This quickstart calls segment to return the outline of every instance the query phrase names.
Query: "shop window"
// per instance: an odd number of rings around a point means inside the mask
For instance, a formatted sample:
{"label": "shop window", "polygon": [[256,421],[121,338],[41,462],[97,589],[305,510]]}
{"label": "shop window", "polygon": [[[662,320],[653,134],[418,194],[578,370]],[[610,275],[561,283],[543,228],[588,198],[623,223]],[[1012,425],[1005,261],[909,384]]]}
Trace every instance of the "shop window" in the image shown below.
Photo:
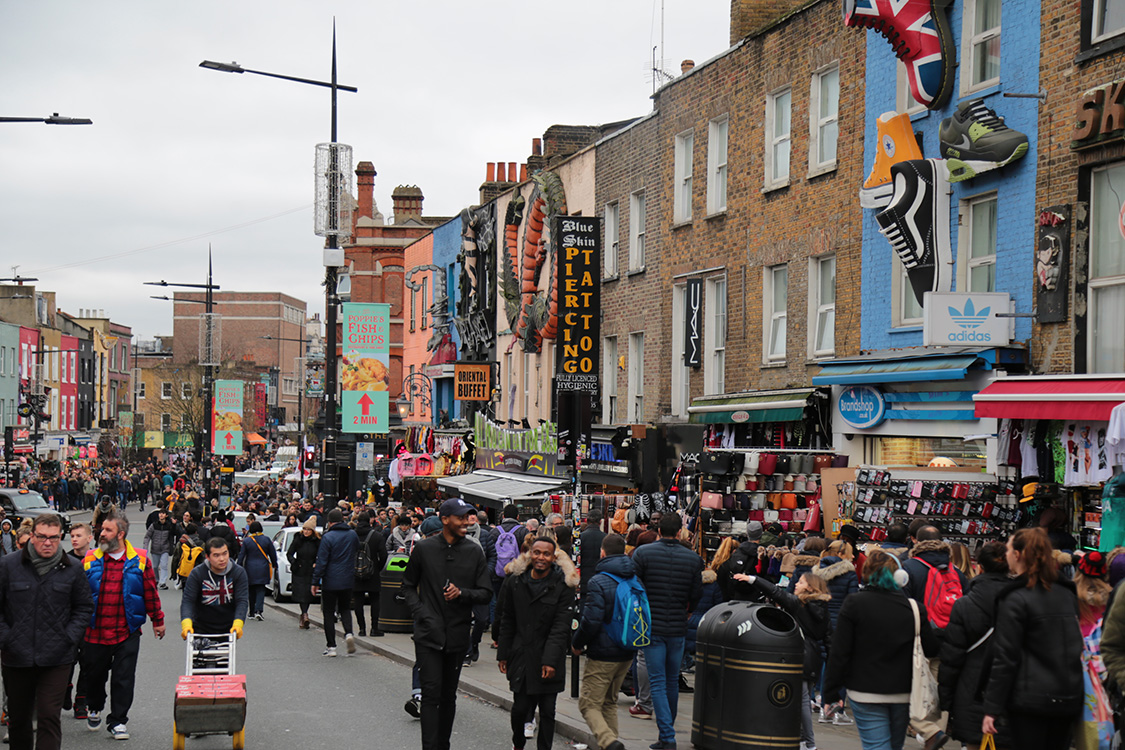
{"label": "shop window", "polygon": [[615,424],[618,418],[618,394],[617,377],[618,343],[617,337],[605,337],[603,341],[602,380],[602,423],[608,425]]}
{"label": "shop window", "polygon": [[766,353],[766,360],[770,362],[783,362],[786,357],[788,268],[785,264],[764,269],[764,285],[763,294],[765,318],[764,323],[764,349]]}
{"label": "shop window", "polygon": [[694,144],[693,131],[690,130],[675,136],[674,163],[674,194],[673,223],[681,223],[691,221],[692,217],[693,150]]}
{"label": "shop window", "polygon": [[709,122],[708,133],[708,161],[707,208],[708,214],[715,214],[725,211],[727,207],[727,163],[729,119],[726,114]]}
{"label": "shop window", "polygon": [[995,193],[962,201],[960,213],[961,222],[959,259],[963,259],[960,270],[959,288],[969,292],[992,292],[996,291],[997,197]]}
{"label": "shop window", "polygon": [[891,253],[892,271],[892,323],[894,327],[902,327],[921,326],[923,322],[923,309],[914,292],[905,268],[896,254]]}
{"label": "shop window", "polygon": [[836,295],[836,257],[832,255],[824,257],[810,259],[809,330],[812,334],[809,344],[811,358],[831,357],[834,353],[835,305]]}
{"label": "shop window", "polygon": [[839,104],[839,66],[837,62],[813,74],[810,89],[810,103],[809,107],[810,125],[809,174],[814,175],[831,171],[836,168],[837,147],[839,128],[838,116]]}
{"label": "shop window", "polygon": [[686,340],[685,331],[687,310],[690,306],[687,299],[688,287],[685,283],[673,286],[672,352],[671,373],[671,411],[673,416],[687,419],[688,414],[687,409],[689,402],[690,368],[685,365],[685,355]]}
{"label": "shop window", "polygon": [[724,277],[706,281],[705,297],[706,322],[704,326],[704,343],[706,355],[704,369],[704,391],[706,395],[725,393],[725,355],[727,327],[727,281]]}
{"label": "shop window", "polygon": [[1088,342],[1087,347],[1088,369],[1091,373],[1125,373],[1125,328],[1121,325],[1125,318],[1125,241],[1119,228],[1119,219],[1125,199],[1125,163],[1120,163],[1094,171],[1092,178],[1088,297]]}
{"label": "shop window", "polygon": [[620,214],[619,205],[616,201],[605,204],[604,215],[604,228],[605,236],[604,245],[606,249],[604,256],[604,278],[617,277],[620,237]]}
{"label": "shop window", "polygon": [[644,270],[645,261],[645,244],[646,204],[645,191],[641,190],[634,193],[630,196],[630,233],[629,256],[629,271],[635,271]]}
{"label": "shop window", "polygon": [[638,332],[629,334],[628,371],[628,417],[630,423],[638,423],[644,421],[644,332]]}
{"label": "shop window", "polygon": [[765,118],[766,147],[765,152],[765,190],[771,190],[789,185],[791,137],[791,89],[785,88],[767,96]]}
{"label": "shop window", "polygon": [[883,437],[879,437],[876,444],[876,463],[883,465],[914,466],[927,466],[933,458],[942,457],[951,459],[961,468],[984,471],[987,467],[985,440],[965,440],[957,438]]}
{"label": "shop window", "polygon": [[963,41],[962,60],[967,61],[962,70],[962,93],[967,94],[997,84],[1000,77],[1001,31],[1001,0],[966,0],[963,16]]}

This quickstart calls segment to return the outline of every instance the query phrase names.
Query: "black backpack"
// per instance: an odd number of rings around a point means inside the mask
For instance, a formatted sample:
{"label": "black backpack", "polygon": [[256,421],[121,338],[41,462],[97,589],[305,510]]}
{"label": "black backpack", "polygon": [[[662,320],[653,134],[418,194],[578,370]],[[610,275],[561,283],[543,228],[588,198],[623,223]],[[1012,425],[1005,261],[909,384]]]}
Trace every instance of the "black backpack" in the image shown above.
{"label": "black backpack", "polygon": [[357,580],[364,581],[370,580],[377,572],[375,562],[371,556],[368,543],[375,532],[372,530],[358,547],[355,568],[355,577]]}

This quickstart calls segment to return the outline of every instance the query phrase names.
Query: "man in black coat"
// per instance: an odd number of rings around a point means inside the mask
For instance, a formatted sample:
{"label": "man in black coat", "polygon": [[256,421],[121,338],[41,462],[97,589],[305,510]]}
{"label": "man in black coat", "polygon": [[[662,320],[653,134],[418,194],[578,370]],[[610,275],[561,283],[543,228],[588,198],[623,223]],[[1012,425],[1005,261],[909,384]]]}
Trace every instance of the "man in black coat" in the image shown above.
{"label": "man in black coat", "polygon": [[588,514],[586,529],[579,534],[580,548],[580,571],[581,583],[580,592],[582,601],[586,598],[588,589],[588,582],[596,574],[596,568],[602,555],[601,548],[606,535],[601,529],[602,515],[600,510],[594,509]]}
{"label": "man in black coat", "polygon": [[524,724],[536,707],[539,711],[538,750],[550,750],[553,744],[557,694],[565,688],[565,666],[570,627],[574,616],[574,588],[578,583],[577,578],[570,580],[555,562],[558,546],[552,538],[542,537],[534,540],[526,556],[522,556],[513,564],[511,573],[505,580],[500,598],[497,660],[500,671],[507,675],[513,694],[511,717],[514,750],[522,750],[526,742]]}
{"label": "man in black coat", "polygon": [[[56,514],[42,514],[35,519],[30,542],[20,553],[5,555],[0,562],[0,643],[4,644],[0,657],[8,699],[10,743],[13,748],[57,748],[61,746],[61,708],[78,647],[94,612],[92,594],[81,564],[61,551],[62,521]],[[33,744],[33,720],[38,722]]]}
{"label": "man in black coat", "polygon": [[441,534],[418,541],[414,546],[403,576],[402,593],[414,617],[413,637],[422,690],[421,709],[422,750],[448,750],[456,709],[456,694],[464,656],[470,644],[471,613],[473,605],[487,603],[493,595],[483,551],[480,546],[464,539],[469,522],[467,515],[475,509],[458,497],[444,501],[438,513],[442,526]]}

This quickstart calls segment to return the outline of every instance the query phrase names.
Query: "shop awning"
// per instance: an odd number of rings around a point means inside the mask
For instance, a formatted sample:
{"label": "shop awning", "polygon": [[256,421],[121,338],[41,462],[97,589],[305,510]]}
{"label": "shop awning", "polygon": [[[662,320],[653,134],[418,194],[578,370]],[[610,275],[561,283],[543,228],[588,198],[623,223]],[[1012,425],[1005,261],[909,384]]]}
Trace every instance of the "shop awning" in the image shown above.
{"label": "shop awning", "polygon": [[812,379],[813,385],[842,385],[959,380],[965,378],[969,369],[976,365],[980,359],[975,353],[954,356],[926,357],[886,360],[856,360],[828,363],[823,366],[821,372]]}
{"label": "shop awning", "polygon": [[486,471],[477,471],[469,474],[438,478],[438,486],[472,499],[480,499],[495,507],[501,507],[503,499],[509,498],[514,501],[525,499],[538,499],[544,495],[560,491],[568,486],[569,482],[566,478],[532,477],[525,475]]}
{"label": "shop awning", "polygon": [[245,438],[248,443],[254,445],[263,445],[268,441],[259,434],[255,432],[249,432],[245,434]]}
{"label": "shop awning", "polygon": [[816,391],[811,388],[777,391],[763,391],[696,398],[688,409],[690,423],[700,424],[785,422],[801,419],[809,400]]}
{"label": "shop awning", "polygon": [[1113,408],[1125,400],[1125,378],[1110,378],[1080,375],[1064,377],[1037,376],[999,378],[974,397],[976,417],[1065,420],[1107,421]]}

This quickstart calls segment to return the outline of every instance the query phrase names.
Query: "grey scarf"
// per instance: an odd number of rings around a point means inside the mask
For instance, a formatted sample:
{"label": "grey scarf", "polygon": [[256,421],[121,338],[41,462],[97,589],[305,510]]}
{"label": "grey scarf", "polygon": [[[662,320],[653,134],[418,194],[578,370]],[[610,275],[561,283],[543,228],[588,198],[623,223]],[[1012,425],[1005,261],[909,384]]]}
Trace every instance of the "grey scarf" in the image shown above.
{"label": "grey scarf", "polygon": [[56,547],[55,553],[51,557],[47,558],[41,557],[33,545],[29,543],[27,547],[32,564],[38,576],[43,577],[50,569],[59,564],[62,559],[63,552],[60,545]]}

